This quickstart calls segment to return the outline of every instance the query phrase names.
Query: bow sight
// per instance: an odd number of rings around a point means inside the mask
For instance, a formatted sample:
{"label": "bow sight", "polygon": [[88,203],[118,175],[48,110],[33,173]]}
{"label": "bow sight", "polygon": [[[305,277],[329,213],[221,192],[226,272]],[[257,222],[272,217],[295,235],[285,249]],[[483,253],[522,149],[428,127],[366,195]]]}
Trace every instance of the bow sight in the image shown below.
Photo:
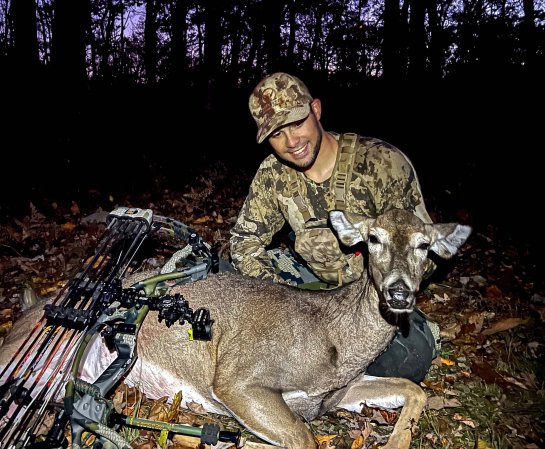
{"label": "bow sight", "polygon": [[[94,254],[66,285],[52,302],[44,307],[44,314],[0,375],[0,449],[39,448],[58,448],[67,446],[64,429],[69,421],[71,429],[73,449],[82,448],[90,434],[95,436],[93,447],[127,449],[131,447],[116,431],[119,425],[148,428],[200,437],[203,444],[215,444],[219,441],[239,442],[239,433],[220,431],[216,424],[208,424],[201,428],[132,418],[116,413],[108,395],[136,361],[136,341],[140,327],[150,310],[158,311],[158,319],[168,325],[190,323],[189,339],[207,340],[211,339],[213,322],[207,309],[192,310],[183,296],[162,294],[167,290],[167,283],[186,283],[206,278],[210,272],[217,272],[219,259],[213,247],[202,240],[195,231],[184,224],[170,218],[153,215],[151,209],[119,208],[108,214],[106,228],[100,239]],[[122,282],[143,243],[148,237],[165,234],[188,244],[173,256],[158,275],[123,289]],[[97,334],[103,336],[107,345],[116,350],[118,356],[92,384],[80,378],[78,374],[85,360],[86,349]],[[38,431],[48,412],[55,415],[54,423],[45,439],[37,439]],[[63,403],[59,403],[60,389],[66,385]]]}

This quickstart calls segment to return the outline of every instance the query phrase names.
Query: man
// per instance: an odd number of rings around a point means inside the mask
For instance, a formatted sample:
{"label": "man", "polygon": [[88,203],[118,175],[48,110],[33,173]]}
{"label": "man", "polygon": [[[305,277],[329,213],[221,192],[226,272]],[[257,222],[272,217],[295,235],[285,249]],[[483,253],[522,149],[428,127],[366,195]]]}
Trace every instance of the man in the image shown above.
{"label": "man", "polygon": [[[336,288],[358,279],[364,270],[364,258],[360,252],[340,247],[337,239],[327,224],[328,211],[338,209],[370,216],[376,216],[393,207],[411,210],[425,222],[432,222],[425,207],[415,170],[406,156],[396,148],[378,139],[362,137],[352,133],[340,134],[324,131],[320,122],[322,107],[320,100],[312,97],[307,87],[299,78],[280,71],[264,78],[254,89],[249,100],[250,111],[258,127],[257,142],[268,141],[274,151],[261,164],[253,180],[237,221],[231,231],[230,250],[233,265],[241,273],[275,282],[292,284],[302,288]],[[411,315],[408,335],[397,335],[390,347],[366,372],[375,375],[406,377],[418,382],[424,378],[435,355],[437,336],[430,331],[429,324],[421,312],[417,311]],[[298,274],[280,264],[284,254],[267,249],[274,237],[286,223],[291,227],[294,243],[293,265],[298,268]],[[430,273],[434,267],[430,260]]]}

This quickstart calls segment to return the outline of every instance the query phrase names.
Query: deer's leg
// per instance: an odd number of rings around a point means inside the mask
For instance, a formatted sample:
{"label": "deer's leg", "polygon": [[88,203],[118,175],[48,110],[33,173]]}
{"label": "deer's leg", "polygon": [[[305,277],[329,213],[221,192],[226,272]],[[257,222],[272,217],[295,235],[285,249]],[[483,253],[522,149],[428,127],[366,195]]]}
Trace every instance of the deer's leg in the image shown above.
{"label": "deer's leg", "polygon": [[287,406],[280,393],[259,385],[245,385],[240,382],[233,382],[233,378],[223,383],[216,377],[213,390],[216,399],[224,405],[241,424],[258,437],[272,444],[291,449],[315,449],[316,445],[313,435],[306,426]]}
{"label": "deer's leg", "polygon": [[411,429],[418,421],[427,400],[427,396],[421,388],[411,381],[401,378],[384,378],[369,376],[361,376],[349,386],[344,396],[335,407],[342,408],[352,411],[360,412],[363,405],[393,408],[403,407],[389,439],[383,449],[409,449],[412,435]]}

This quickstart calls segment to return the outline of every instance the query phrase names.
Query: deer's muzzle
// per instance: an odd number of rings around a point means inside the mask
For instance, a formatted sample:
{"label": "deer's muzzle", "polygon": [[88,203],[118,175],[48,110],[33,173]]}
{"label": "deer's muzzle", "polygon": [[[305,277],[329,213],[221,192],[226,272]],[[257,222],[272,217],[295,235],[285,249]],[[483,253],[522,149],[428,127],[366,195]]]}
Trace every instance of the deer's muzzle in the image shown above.
{"label": "deer's muzzle", "polygon": [[384,288],[384,295],[389,308],[393,311],[406,312],[411,312],[414,304],[415,292],[407,286],[403,280],[398,280]]}

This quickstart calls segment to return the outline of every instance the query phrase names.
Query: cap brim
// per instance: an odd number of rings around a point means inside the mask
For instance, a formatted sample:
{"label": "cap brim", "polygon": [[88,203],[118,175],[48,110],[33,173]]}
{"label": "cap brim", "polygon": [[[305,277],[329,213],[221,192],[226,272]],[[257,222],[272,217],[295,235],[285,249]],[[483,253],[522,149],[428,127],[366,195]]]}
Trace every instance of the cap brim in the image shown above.
{"label": "cap brim", "polygon": [[272,117],[272,119],[264,123],[258,130],[256,139],[258,144],[262,143],[270,134],[278,128],[287,124],[306,118],[310,112],[310,104],[306,104],[289,110],[285,110],[277,113]]}

